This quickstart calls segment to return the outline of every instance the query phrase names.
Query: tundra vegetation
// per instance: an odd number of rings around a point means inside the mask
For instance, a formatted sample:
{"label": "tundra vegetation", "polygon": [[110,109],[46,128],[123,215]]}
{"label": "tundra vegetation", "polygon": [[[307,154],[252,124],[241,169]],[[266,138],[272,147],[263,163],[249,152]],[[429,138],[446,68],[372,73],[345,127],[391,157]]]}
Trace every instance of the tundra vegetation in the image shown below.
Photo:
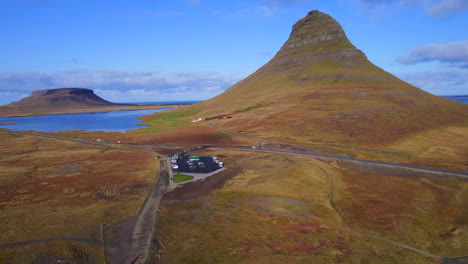
{"label": "tundra vegetation", "polygon": [[[370,234],[411,246],[441,256],[458,256],[466,253],[467,212],[465,206],[468,201],[467,183],[418,177],[406,177],[389,174],[360,173],[343,166],[337,162],[326,162],[305,157],[263,153],[256,151],[214,150],[198,150],[197,155],[218,156],[226,163],[226,170],[210,178],[216,183],[211,186],[208,178],[197,190],[180,188],[185,196],[168,193],[162,203],[156,229],[158,238],[163,246],[162,263],[195,263],[213,261],[222,263],[295,262],[374,263],[435,263],[433,259],[365,236],[358,232]],[[0,142],[1,207],[2,235],[1,262],[14,261],[24,262],[57,256],[102,262],[104,254],[100,238],[100,228],[117,224],[137,214],[158,167],[149,153],[143,151],[85,145],[71,142],[2,133]],[[321,146],[321,150],[356,157],[458,170],[463,170],[466,156],[468,129],[462,125],[426,131],[379,147],[348,147],[343,145]],[[173,134],[162,131],[155,133],[110,133],[78,131],[47,133],[49,135],[88,140],[101,137],[107,141],[121,140],[125,142],[144,143],[163,141],[167,143],[194,142],[207,144],[248,145],[252,140],[217,130],[207,122],[199,122],[188,127],[171,130]],[[147,147],[168,156],[183,151],[184,147]],[[5,247],[9,243],[38,240],[30,244]]]}
{"label": "tundra vegetation", "polygon": [[[1,224],[0,229],[0,263],[26,263],[50,256],[56,256],[86,259],[93,259],[98,263],[103,263],[103,251],[101,241],[100,227],[111,226],[136,215],[144,199],[158,166],[151,154],[144,152],[93,146],[23,135],[0,134],[0,220]],[[24,246],[8,247],[15,242],[26,242]],[[29,244],[33,239],[38,241]],[[94,243],[83,243],[88,240]]]}
{"label": "tundra vegetation", "polygon": [[389,174],[358,173],[343,167],[337,162],[326,162],[314,159],[276,154],[223,151],[204,151],[198,155],[222,156],[227,165],[239,169],[221,188],[209,193],[200,193],[194,197],[185,197],[182,190],[180,195],[167,195],[162,204],[156,231],[165,249],[161,263],[393,263],[438,263],[433,259],[384,242],[372,239],[361,233],[366,233],[414,247],[441,256],[458,256],[466,254],[467,235],[466,208],[468,183],[412,177],[406,177]]}

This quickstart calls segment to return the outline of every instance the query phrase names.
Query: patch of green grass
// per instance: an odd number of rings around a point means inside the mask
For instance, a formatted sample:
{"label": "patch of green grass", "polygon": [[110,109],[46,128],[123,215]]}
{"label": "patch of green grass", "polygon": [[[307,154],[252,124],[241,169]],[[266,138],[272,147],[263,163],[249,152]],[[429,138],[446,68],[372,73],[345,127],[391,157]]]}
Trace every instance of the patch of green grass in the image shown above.
{"label": "patch of green grass", "polygon": [[159,114],[149,116],[145,118],[143,124],[149,126],[148,128],[144,128],[132,131],[135,132],[157,132],[177,128],[184,125],[190,124],[191,120],[192,119],[185,117],[189,114],[190,110],[181,110],[177,111],[170,111],[158,113]]}
{"label": "patch of green grass", "polygon": [[182,174],[174,174],[173,178],[175,183],[183,182],[185,181],[192,180],[194,177],[190,175]]}

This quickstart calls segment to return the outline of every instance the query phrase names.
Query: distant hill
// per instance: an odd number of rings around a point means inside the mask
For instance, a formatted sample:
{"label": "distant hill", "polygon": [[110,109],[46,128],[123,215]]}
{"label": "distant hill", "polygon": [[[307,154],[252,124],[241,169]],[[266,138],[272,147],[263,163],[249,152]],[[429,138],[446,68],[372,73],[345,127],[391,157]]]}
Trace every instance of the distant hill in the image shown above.
{"label": "distant hill", "polygon": [[428,129],[461,122],[468,119],[468,106],[427,93],[401,80],[371,63],[363,52],[355,47],[348,39],[342,27],[330,16],[319,11],[312,11],[294,25],[289,38],[273,58],[254,73],[214,98],[183,109],[186,117],[194,118],[198,117],[209,118],[219,115],[233,115],[231,119],[215,121],[225,128],[248,135],[266,138],[272,141],[306,144],[380,144],[396,140],[405,136]]}
{"label": "distant hill", "polygon": [[113,103],[103,99],[95,94],[92,89],[78,88],[59,88],[55,89],[49,89],[34,91],[31,96],[24,98],[19,101],[8,104],[0,107],[0,115],[20,113],[25,113],[25,112],[38,114],[47,112],[60,111],[71,109],[76,109],[94,107],[123,106],[127,104],[121,104]]}

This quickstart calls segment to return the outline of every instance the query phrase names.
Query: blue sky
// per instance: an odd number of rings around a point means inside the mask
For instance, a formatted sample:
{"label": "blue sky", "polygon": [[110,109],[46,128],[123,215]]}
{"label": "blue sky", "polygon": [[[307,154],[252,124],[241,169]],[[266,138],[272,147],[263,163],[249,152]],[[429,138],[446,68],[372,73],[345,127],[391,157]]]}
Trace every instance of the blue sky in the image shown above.
{"label": "blue sky", "polygon": [[371,62],[402,79],[426,91],[438,95],[468,94],[468,0],[231,0],[0,0],[0,104],[5,104],[30,95],[32,91],[46,88],[79,87],[94,89],[96,94],[114,102],[128,102],[205,100],[222,92],[269,61],[288,38],[293,24],[312,10],[317,9],[334,17],[342,26],[351,42],[366,54]]}

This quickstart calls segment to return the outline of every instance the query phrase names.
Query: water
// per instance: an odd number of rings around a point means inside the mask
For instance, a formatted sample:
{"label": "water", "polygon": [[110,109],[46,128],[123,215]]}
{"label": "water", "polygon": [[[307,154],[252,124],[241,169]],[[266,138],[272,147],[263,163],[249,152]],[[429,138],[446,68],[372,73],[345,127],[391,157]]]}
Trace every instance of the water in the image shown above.
{"label": "water", "polygon": [[[5,128],[15,130],[32,130],[44,132],[54,132],[70,130],[104,131],[109,132],[124,132],[133,129],[146,127],[142,125],[137,125],[142,121],[137,117],[167,110],[169,109],[148,109],[146,110],[122,111],[98,112],[92,113],[65,114],[40,116],[22,117],[16,117],[0,118],[0,123],[9,122],[14,122],[17,124],[0,125],[0,128]],[[464,103],[468,103],[468,96],[441,96],[444,98]],[[177,103],[192,104],[200,101],[179,101],[177,102],[159,102],[162,103]],[[156,102],[149,102],[154,104]]]}
{"label": "water", "polygon": [[468,103],[468,96],[441,96],[441,97],[455,101],[464,103]]}
{"label": "water", "polygon": [[144,110],[122,111],[94,112],[90,113],[63,114],[38,116],[20,117],[14,117],[0,118],[0,123],[7,122],[14,122],[17,124],[0,125],[0,128],[5,128],[15,130],[32,130],[44,132],[54,132],[72,130],[103,131],[110,132],[124,132],[128,130],[146,127],[142,125],[137,125],[142,121],[137,117],[163,111],[168,110],[169,109],[146,109]]}
{"label": "water", "polygon": [[180,104],[184,105],[188,104],[189,105],[198,103],[203,101],[165,101],[161,102],[130,102],[127,104],[148,104],[152,105],[156,104],[157,105],[164,104],[168,105],[169,104]]}

